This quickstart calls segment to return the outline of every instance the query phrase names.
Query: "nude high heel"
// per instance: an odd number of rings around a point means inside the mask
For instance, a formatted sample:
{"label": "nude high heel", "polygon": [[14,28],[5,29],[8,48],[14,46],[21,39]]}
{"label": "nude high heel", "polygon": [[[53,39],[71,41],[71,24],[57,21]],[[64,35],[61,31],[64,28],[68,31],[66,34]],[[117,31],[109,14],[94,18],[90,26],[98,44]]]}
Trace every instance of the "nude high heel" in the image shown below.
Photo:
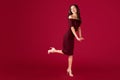
{"label": "nude high heel", "polygon": [[73,75],[71,70],[67,69],[67,74],[71,77],[75,76]]}
{"label": "nude high heel", "polygon": [[53,53],[54,53],[55,49],[54,47],[50,47],[49,51],[48,49],[48,54]]}

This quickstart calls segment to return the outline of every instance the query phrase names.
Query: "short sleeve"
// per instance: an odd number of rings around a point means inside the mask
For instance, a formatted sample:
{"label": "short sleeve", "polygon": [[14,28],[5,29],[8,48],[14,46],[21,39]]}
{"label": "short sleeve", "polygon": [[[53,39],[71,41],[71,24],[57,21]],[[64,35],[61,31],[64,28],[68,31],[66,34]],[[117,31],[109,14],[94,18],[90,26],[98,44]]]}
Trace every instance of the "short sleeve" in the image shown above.
{"label": "short sleeve", "polygon": [[74,21],[71,19],[69,19],[69,25],[70,27],[74,26]]}

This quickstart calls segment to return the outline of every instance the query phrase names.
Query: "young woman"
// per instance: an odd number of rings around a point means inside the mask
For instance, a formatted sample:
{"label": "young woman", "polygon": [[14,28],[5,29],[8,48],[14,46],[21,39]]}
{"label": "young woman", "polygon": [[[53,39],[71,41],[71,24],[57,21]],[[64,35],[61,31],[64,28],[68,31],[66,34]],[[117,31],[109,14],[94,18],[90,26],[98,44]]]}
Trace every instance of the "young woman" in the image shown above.
{"label": "young woman", "polygon": [[[80,23],[81,25],[81,21],[80,12],[78,6],[76,4],[72,4],[70,7],[70,9],[68,14],[69,28],[67,32],[64,36],[63,43],[63,48],[64,49],[60,50],[55,49],[57,48],[51,47],[52,48],[48,50],[48,54],[52,53],[56,53],[68,55],[68,65],[67,72],[71,78],[72,76],[73,78],[72,67],[73,56],[74,42],[74,37],[79,41],[84,40],[83,36],[82,38]],[[79,32],[79,36],[75,33],[78,31]]]}

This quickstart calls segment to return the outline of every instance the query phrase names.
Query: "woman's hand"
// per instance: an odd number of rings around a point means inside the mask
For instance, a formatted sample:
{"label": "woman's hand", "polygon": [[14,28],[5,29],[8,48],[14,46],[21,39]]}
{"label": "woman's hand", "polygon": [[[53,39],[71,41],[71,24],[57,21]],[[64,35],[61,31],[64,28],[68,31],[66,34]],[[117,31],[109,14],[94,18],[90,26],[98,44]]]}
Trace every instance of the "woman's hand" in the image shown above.
{"label": "woman's hand", "polygon": [[85,40],[83,39],[85,38],[81,37],[76,39],[79,41]]}
{"label": "woman's hand", "polygon": [[82,37],[80,37],[80,41],[84,40],[84,38]]}

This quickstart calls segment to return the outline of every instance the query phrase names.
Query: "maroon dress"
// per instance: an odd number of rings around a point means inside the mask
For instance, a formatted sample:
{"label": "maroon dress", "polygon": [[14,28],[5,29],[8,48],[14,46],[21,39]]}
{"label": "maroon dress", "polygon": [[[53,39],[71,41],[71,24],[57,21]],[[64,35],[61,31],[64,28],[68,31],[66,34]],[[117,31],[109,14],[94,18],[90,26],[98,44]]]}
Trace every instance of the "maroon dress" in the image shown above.
{"label": "maroon dress", "polygon": [[63,47],[62,52],[67,55],[73,55],[74,43],[74,35],[71,30],[72,25],[75,29],[76,32],[78,29],[79,26],[80,28],[81,20],[75,19],[68,19],[69,23],[69,28],[67,32],[64,36],[63,41]]}

